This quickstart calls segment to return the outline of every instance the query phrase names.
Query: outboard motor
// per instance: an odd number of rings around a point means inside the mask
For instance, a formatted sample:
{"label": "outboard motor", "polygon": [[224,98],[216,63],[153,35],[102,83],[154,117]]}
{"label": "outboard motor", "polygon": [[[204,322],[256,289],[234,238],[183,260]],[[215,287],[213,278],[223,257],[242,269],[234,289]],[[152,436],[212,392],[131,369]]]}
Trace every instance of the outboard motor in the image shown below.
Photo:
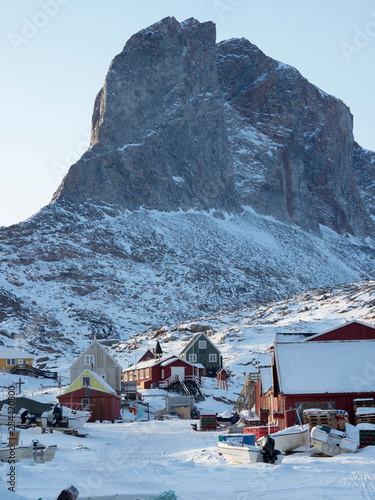
{"label": "outboard motor", "polygon": [[72,484],[70,487],[63,490],[58,497],[57,500],[76,500],[79,494],[79,492]]}
{"label": "outboard motor", "polygon": [[263,451],[263,460],[265,463],[269,463],[274,464],[280,452],[279,450],[275,450],[275,442],[273,438],[269,435],[266,434],[258,443],[261,447]]}

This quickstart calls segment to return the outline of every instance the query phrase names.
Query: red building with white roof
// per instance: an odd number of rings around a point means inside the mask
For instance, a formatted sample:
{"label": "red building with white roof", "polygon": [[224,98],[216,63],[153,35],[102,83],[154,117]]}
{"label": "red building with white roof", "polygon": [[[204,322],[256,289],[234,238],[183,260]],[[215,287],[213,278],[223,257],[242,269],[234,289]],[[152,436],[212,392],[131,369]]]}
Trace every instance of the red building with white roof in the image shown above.
{"label": "red building with white roof", "polygon": [[191,363],[178,357],[173,355],[158,359],[157,358],[139,362],[135,366],[131,366],[122,372],[122,382],[129,382],[137,381],[137,386],[143,389],[148,389],[161,387],[173,378],[178,376],[182,381],[192,380],[196,380],[199,385],[201,385],[202,372],[204,368],[201,364]]}
{"label": "red building with white roof", "polygon": [[284,414],[285,418],[279,421],[279,425],[283,428],[291,426],[298,422],[295,409],[302,415],[302,411],[309,408],[336,409],[345,410],[349,415],[350,422],[354,423],[353,399],[375,398],[375,328],[359,322],[352,322],[345,325],[326,332],[299,339],[294,334],[288,343],[288,334],[276,336],[272,366],[267,370],[261,371],[261,377],[256,386],[256,410],[258,414],[261,409]]}

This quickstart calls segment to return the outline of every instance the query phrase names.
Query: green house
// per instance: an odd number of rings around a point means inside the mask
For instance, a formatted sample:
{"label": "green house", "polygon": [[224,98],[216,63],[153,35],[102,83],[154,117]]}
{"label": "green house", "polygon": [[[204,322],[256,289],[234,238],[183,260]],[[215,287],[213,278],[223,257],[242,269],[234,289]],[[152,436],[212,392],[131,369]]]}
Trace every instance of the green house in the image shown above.
{"label": "green house", "polygon": [[180,357],[191,363],[198,363],[204,366],[203,376],[216,376],[217,371],[222,368],[222,355],[220,351],[205,334],[204,332],[200,332],[192,337],[190,341],[180,353]]}

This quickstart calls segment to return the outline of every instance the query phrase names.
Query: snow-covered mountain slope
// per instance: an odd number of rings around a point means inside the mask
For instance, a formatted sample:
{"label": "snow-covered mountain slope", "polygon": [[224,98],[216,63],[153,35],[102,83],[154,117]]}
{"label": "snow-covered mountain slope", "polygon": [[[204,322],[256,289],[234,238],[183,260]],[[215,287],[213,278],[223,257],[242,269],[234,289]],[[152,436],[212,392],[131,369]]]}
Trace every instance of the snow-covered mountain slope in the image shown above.
{"label": "snow-covered mountain slope", "polygon": [[[93,336],[115,342],[143,332],[225,310],[234,310],[279,299],[313,288],[371,279],[375,270],[374,227],[370,217],[373,195],[372,155],[353,148],[352,118],[347,105],[317,89],[293,68],[269,58],[247,40],[237,39],[216,44],[214,23],[167,18],[133,36],[112,63],[94,107],[91,148],[71,168],[50,205],[26,222],[0,230],[0,345],[19,344],[47,353],[76,351],[80,339]],[[367,177],[358,176],[358,188],[354,174],[354,162]]]}
{"label": "snow-covered mountain slope", "polygon": [[[327,329],[331,324],[357,318],[365,321],[374,319],[374,283],[370,281],[328,288],[332,283],[357,281],[374,271],[374,250],[357,240],[342,237],[323,227],[324,238],[314,236],[299,229],[247,210],[242,215],[219,219],[204,213],[166,213],[143,211],[124,213],[113,217],[98,212],[95,220],[54,209],[56,219],[48,218],[43,214],[12,229],[12,240],[0,230],[2,307],[1,340],[5,345],[23,346],[43,356],[48,355],[53,366],[57,358],[70,360],[87,346],[93,335],[113,343],[121,343],[137,335],[140,343],[151,342],[155,331],[165,326],[167,331],[161,337],[162,342],[184,321],[208,322],[216,341],[226,340],[229,349],[234,338],[239,353],[245,347],[244,356],[254,351],[256,328],[263,346],[271,345],[275,332],[283,328],[312,331]],[[294,296],[298,292],[323,285],[327,288]],[[176,343],[186,339],[186,334],[177,334]],[[279,297],[293,296],[278,303]],[[213,315],[216,311],[234,311]],[[246,341],[249,330],[251,345]],[[183,347],[176,344],[175,351]]]}

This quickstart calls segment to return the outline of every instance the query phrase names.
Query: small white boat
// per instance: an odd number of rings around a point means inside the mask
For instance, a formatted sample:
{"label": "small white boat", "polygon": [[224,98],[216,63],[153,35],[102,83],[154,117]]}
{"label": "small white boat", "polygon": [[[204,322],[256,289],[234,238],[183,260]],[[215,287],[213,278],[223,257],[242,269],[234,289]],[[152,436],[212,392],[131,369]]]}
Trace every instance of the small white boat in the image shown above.
{"label": "small white boat", "polygon": [[272,434],[272,437],[275,441],[275,448],[281,451],[290,452],[296,449],[304,446],[308,443],[309,435],[309,425],[307,424],[302,426],[298,425],[293,426],[277,432]]}
{"label": "small white boat", "polygon": [[219,451],[229,463],[235,464],[254,463],[262,462],[276,464],[280,464],[285,454],[284,453],[274,449],[274,440],[267,435],[260,440],[260,444],[253,445],[245,444],[240,445],[237,439],[234,440],[228,439],[224,441],[219,441],[217,445]]}
{"label": "small white boat", "polygon": [[56,430],[75,429],[80,429],[89,419],[92,412],[80,410],[76,410],[57,404],[52,409],[41,414],[42,427],[47,428],[55,428]]}
{"label": "small white boat", "polygon": [[35,463],[44,463],[53,459],[54,458],[57,446],[55,445],[45,446],[37,440],[33,440],[30,446],[18,446],[20,445],[0,447],[0,462],[14,463],[26,459],[33,459]]}
{"label": "small white boat", "polygon": [[0,425],[4,425],[8,426],[10,419],[16,426],[23,425],[27,425],[31,423],[35,423],[36,420],[34,416],[29,414],[28,410],[22,408],[16,413],[11,412],[9,404],[5,403],[2,407],[0,411]]}
{"label": "small white boat", "polygon": [[252,463],[263,462],[263,455],[259,447],[250,445],[237,446],[229,441],[225,442],[218,442],[217,446],[220,452],[229,463],[235,464]]}
{"label": "small white boat", "polygon": [[330,456],[335,456],[344,453],[353,453],[357,451],[357,443],[348,437],[348,435],[343,432],[332,429],[329,425],[315,426],[311,432],[311,444],[324,453]]}

